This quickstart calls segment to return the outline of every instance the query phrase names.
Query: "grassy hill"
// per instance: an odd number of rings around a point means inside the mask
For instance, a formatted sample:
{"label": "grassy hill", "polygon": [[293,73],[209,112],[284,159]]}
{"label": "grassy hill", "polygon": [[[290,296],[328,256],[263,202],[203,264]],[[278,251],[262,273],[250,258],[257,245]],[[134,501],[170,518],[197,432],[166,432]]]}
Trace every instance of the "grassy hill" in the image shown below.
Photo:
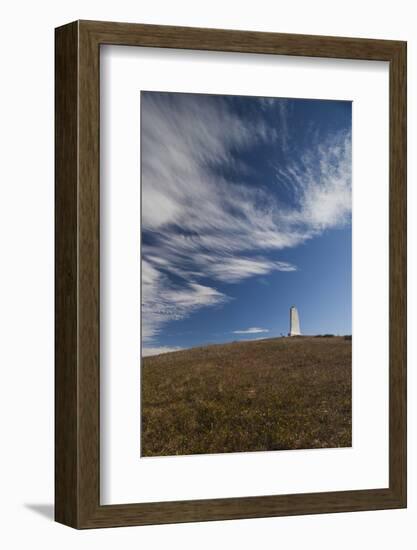
{"label": "grassy hill", "polygon": [[351,340],[341,337],[294,337],[214,345],[143,358],[142,374],[142,456],[151,456],[335,447],[351,446]]}

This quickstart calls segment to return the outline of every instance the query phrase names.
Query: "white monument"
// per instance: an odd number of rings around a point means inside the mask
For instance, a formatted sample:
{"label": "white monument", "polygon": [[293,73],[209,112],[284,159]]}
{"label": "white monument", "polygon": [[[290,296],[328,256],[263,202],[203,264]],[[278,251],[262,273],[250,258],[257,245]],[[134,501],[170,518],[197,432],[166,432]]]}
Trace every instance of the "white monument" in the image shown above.
{"label": "white monument", "polygon": [[297,336],[301,335],[299,317],[297,309],[294,305],[290,309],[290,329],[289,336]]}

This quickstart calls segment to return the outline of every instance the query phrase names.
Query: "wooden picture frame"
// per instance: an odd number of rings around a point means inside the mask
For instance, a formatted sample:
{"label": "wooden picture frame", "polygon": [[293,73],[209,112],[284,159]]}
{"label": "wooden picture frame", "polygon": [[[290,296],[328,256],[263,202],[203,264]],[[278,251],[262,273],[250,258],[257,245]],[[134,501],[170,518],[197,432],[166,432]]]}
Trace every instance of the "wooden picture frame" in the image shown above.
{"label": "wooden picture frame", "polygon": [[[55,469],[55,520],[75,528],[92,528],[309,514],[400,508],[406,507],[406,42],[394,41],[221,30],[87,21],[77,21],[56,29],[56,272]],[[388,61],[390,88],[389,169],[389,278],[389,488],[317,493],[115,505],[101,505],[99,493],[100,398],[99,313],[99,60],[100,46],[106,44],[220,51],[331,58]]]}

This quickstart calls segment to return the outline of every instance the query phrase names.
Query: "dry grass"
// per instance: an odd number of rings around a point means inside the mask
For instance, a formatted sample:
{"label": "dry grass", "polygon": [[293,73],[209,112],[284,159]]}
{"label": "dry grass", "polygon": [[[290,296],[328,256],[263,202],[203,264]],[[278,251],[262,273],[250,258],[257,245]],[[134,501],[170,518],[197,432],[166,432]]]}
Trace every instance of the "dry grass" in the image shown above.
{"label": "dry grass", "polygon": [[151,456],[336,447],[351,446],[351,341],[342,337],[295,337],[215,345],[148,357],[143,360],[142,381],[142,456]]}

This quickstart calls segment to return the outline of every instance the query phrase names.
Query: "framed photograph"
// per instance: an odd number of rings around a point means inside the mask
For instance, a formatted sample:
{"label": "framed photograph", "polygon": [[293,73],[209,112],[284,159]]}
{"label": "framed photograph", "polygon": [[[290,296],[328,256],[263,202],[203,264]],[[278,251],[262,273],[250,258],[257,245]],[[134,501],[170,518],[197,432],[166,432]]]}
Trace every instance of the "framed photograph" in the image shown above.
{"label": "framed photograph", "polygon": [[77,528],[91,528],[401,508],[406,507],[406,42],[84,21],[76,21],[56,30],[56,521]]}

